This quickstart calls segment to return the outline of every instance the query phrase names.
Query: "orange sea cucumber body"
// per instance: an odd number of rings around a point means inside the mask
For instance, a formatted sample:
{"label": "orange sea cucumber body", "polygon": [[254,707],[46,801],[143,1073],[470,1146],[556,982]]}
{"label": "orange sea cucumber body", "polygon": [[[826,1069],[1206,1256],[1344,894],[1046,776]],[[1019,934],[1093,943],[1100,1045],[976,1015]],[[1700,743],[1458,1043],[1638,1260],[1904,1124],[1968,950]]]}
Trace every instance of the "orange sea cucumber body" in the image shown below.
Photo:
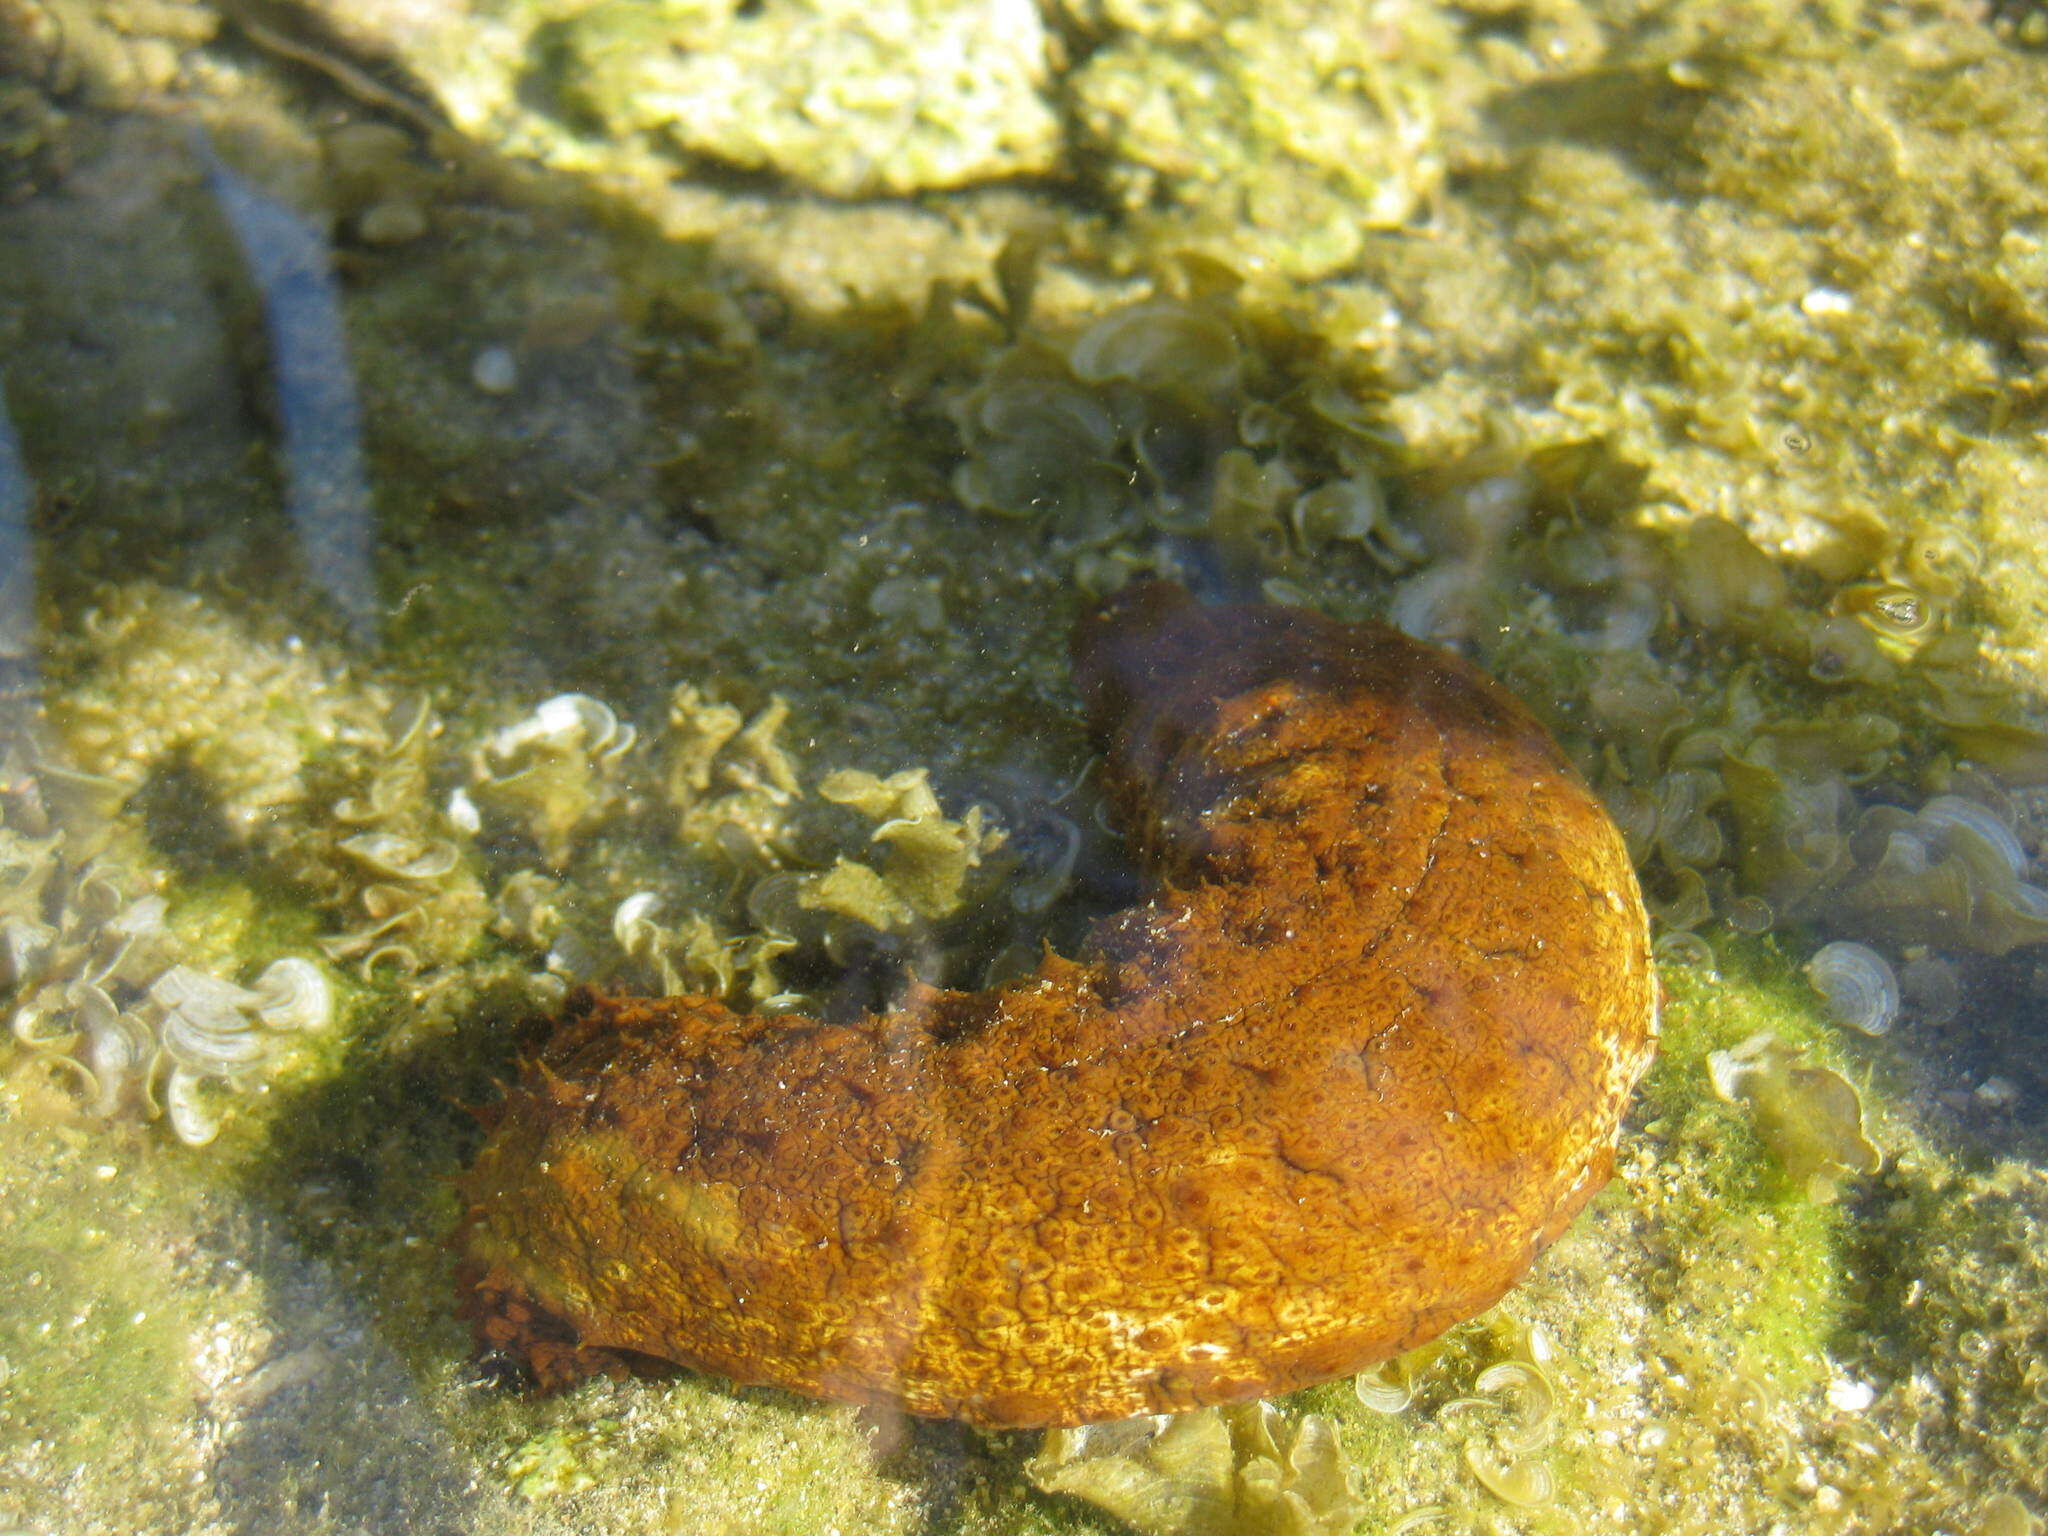
{"label": "orange sea cucumber body", "polygon": [[1369,1366],[1491,1305],[1604,1181],[1627,1097],[1653,1051],[1655,994],[1642,901],[1620,836],[1547,735],[1522,707],[1464,662],[1387,630],[1267,605],[1208,609],[1156,582],[1119,593],[1076,634],[1076,677],[1107,755],[1111,792],[1157,893],[1097,926],[1078,961],[1049,956],[1032,979],[978,994],[924,991],[907,1007],[847,1025],[734,1014],[713,999],[582,999],[518,1086],[465,1184],[464,1280],[481,1341],[520,1354],[546,1383],[639,1354],[823,1396],[1002,1426],[1070,1424],[1270,1395]]}

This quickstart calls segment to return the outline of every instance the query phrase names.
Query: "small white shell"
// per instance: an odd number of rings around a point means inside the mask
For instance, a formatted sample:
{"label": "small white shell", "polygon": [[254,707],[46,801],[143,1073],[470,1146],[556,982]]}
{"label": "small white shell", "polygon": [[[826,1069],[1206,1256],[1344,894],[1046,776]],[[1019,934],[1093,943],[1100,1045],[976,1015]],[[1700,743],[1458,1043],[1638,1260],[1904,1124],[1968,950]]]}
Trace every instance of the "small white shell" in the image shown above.
{"label": "small white shell", "polygon": [[299,957],[285,957],[274,962],[263,971],[254,985],[255,1012],[264,1025],[277,1030],[309,1030],[323,1028],[333,1017],[333,998],[326,976],[312,961]]}
{"label": "small white shell", "polygon": [[221,1121],[220,1113],[205,1103],[200,1075],[181,1067],[172,1069],[163,1089],[164,1109],[173,1132],[184,1145],[195,1147],[206,1145],[217,1136]]}
{"label": "small white shell", "polygon": [[545,700],[528,717],[494,734],[485,743],[485,752],[501,761],[510,761],[530,747],[550,752],[567,752],[580,748],[601,759],[614,757],[629,749],[637,736],[633,727],[621,724],[613,711],[601,701],[583,693],[564,693]]}
{"label": "small white shell", "polygon": [[1831,1020],[1872,1036],[1886,1034],[1897,1017],[1900,1001],[1899,986],[1891,967],[1880,954],[1861,944],[1839,940],[1824,946],[1803,967],[1811,984],[1822,999]]}
{"label": "small white shell", "polygon": [[1473,631],[1484,586],[1484,574],[1478,567],[1459,562],[1444,562],[1423,569],[1404,578],[1395,587],[1385,611],[1386,621],[1412,638],[1428,641],[1452,640],[1465,637]]}
{"label": "small white shell", "polygon": [[123,937],[147,937],[165,932],[166,900],[160,895],[149,895],[132,902],[106,924],[108,930]]}
{"label": "small white shell", "polygon": [[16,987],[30,978],[36,971],[57,940],[56,930],[39,921],[11,914],[0,921],[0,985]]}
{"label": "small white shell", "polygon": [[1917,820],[1943,832],[1955,827],[1972,833],[1994,849],[2009,865],[2016,876],[2025,875],[2028,863],[2026,853],[2013,829],[1990,808],[1974,800],[1958,795],[1945,794],[1932,797],[1918,810]]}
{"label": "small white shell", "polygon": [[149,997],[170,1012],[188,1012],[197,1020],[220,1020],[225,1027],[242,1027],[237,1023],[228,1023],[238,1015],[253,1008],[257,1000],[252,992],[207,973],[181,964],[166,969],[149,988]]}
{"label": "small white shell", "polygon": [[654,938],[659,930],[652,920],[652,914],[661,904],[659,894],[649,891],[635,892],[623,900],[615,910],[612,922],[613,935],[620,948],[629,954],[636,954],[641,946]]}
{"label": "small white shell", "polygon": [[459,861],[459,852],[452,843],[442,840],[423,843],[390,833],[373,832],[360,834],[341,840],[337,846],[380,874],[399,879],[422,881],[437,879],[451,872]]}
{"label": "small white shell", "polygon": [[459,787],[451,792],[446,808],[448,822],[462,832],[473,834],[481,830],[482,822],[481,814],[474,801],[465,789]]}
{"label": "small white shell", "polygon": [[1411,1375],[1395,1360],[1389,1360],[1359,1374],[1353,1380],[1354,1392],[1361,1404],[1378,1413],[1392,1415],[1405,1411],[1415,1398],[1415,1384]]}
{"label": "small white shell", "polygon": [[252,1067],[268,1055],[271,1045],[254,1028],[251,1016],[259,1001],[256,994],[189,967],[173,966],[149,988],[149,998],[165,1011],[158,1031],[165,1052],[182,1068],[199,1075],[226,1076]]}
{"label": "small white shell", "polygon": [[119,1108],[131,1079],[146,1084],[152,1071],[159,1048],[155,1034],[144,1021],[119,1010],[103,989],[79,982],[69,990],[78,1008],[78,1017],[87,1032],[84,1060],[97,1086],[92,1112],[107,1115]]}

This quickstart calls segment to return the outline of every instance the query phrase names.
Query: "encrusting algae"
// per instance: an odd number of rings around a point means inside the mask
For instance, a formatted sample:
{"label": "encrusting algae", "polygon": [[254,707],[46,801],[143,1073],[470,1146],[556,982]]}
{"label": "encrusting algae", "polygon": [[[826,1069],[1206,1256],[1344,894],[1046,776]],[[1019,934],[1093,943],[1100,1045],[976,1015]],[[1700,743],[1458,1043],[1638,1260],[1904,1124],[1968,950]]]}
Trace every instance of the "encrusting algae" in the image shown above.
{"label": "encrusting algae", "polygon": [[1352,1372],[1423,1342],[1494,1303],[1607,1179],[1620,1115],[1653,1050],[1656,1004],[1645,915],[1619,832],[1534,718],[1467,664],[1389,631],[1272,606],[1204,609],[1167,583],[1139,583],[1083,619],[1074,642],[1076,676],[1108,758],[1109,787],[1158,890],[1142,905],[1099,922],[1077,962],[1049,954],[1034,977],[976,994],[918,989],[905,1007],[845,1025],[731,1012],[714,998],[578,999],[511,1097],[464,1184],[462,1288],[481,1345],[513,1354],[546,1386],[649,1356],[819,1395],[1001,1426],[1068,1425],[1254,1399]]}

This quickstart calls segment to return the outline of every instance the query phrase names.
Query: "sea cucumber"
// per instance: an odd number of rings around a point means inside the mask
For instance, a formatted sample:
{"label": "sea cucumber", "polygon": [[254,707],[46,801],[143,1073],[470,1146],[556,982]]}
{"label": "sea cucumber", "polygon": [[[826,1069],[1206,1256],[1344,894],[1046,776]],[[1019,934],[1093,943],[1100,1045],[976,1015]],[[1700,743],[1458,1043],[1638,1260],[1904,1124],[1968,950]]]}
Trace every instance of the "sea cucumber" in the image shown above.
{"label": "sea cucumber", "polygon": [[1274,606],[1201,607],[1176,586],[1130,586],[1083,620],[1073,640],[1075,677],[1106,759],[1108,790],[1154,894],[1097,924],[1076,960],[1050,954],[1027,980],[973,994],[920,988],[905,1006],[849,1024],[735,1014],[711,998],[579,998],[515,1087],[463,1186],[461,1287],[481,1345],[516,1357],[545,1386],[652,1357],[748,1382],[994,1426],[1066,1425],[1266,1396],[1365,1368],[1489,1307],[1605,1181],[1627,1099],[1654,1050],[1657,995],[1641,898],[1620,835],[1546,732],[1518,702],[1464,661],[1385,629]]}

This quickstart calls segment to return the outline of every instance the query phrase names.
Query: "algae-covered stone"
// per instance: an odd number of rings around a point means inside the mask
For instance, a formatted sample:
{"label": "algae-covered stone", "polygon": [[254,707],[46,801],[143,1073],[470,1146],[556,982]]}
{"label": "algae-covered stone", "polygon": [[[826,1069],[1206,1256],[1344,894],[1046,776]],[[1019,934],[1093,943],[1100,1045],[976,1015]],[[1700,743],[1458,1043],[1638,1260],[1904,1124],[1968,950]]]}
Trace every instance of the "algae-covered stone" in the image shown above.
{"label": "algae-covered stone", "polygon": [[1440,186],[1446,165],[1440,130],[1459,97],[1448,78],[1451,47],[1446,17],[1426,6],[1338,3],[1227,8],[1195,17],[1178,7],[1109,7],[1110,19],[1128,30],[1091,55],[1066,81],[1092,161],[1119,202],[1133,215],[1157,218],[1183,239],[1275,262],[1292,276],[1321,276],[1356,256],[1366,231],[1406,223]]}
{"label": "algae-covered stone", "polygon": [[584,11],[558,38],[562,92],[613,131],[661,130],[683,153],[725,165],[771,173],[840,198],[902,194],[1050,170],[1060,145],[1058,121],[1042,94],[1048,80],[1047,35],[1032,0],[902,0],[882,5],[845,0],[774,0],[756,8],[730,0],[683,4],[618,0]]}

